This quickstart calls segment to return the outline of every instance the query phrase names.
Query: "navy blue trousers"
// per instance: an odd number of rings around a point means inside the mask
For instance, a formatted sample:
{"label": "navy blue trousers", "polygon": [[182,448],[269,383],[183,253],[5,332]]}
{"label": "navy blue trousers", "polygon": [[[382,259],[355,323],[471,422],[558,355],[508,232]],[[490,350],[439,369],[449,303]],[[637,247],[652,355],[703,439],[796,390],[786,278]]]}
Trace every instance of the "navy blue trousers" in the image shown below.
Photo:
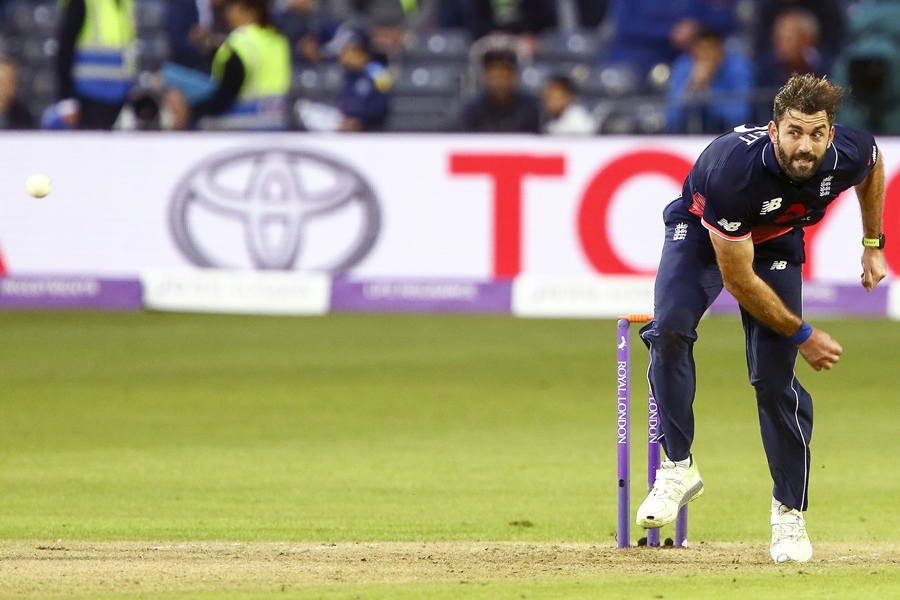
{"label": "navy blue trousers", "polygon": [[[641,337],[650,350],[649,382],[658,406],[663,435],[661,442],[668,457],[675,461],[690,456],[694,433],[693,403],[696,389],[696,373],[693,351],[699,320],[724,287],[708,232],[696,217],[685,210],[679,200],[669,205],[664,212],[666,236],[655,285],[655,305],[654,320],[641,329]],[[813,419],[812,398],[796,379],[795,368],[798,351],[790,339],[761,324],[742,308],[741,313],[746,343],[746,357],[750,382],[755,388],[762,439],[774,485],[773,497],[790,507],[806,510],[810,458],[809,449]],[[756,258],[754,266],[756,273],[771,286],[790,310],[802,315],[802,266],[798,261]]]}

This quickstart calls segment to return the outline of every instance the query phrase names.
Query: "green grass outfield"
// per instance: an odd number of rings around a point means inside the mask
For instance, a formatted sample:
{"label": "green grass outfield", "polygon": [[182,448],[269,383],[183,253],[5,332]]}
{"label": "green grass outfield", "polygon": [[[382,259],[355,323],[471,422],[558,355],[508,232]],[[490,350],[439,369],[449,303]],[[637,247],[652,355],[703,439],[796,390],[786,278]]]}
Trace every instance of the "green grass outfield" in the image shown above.
{"label": "green grass outfield", "polygon": [[[321,318],[303,318],[154,314],[0,312],[0,539],[51,541],[204,540],[324,542],[474,540],[615,544],[615,323],[607,320],[522,320],[505,317],[335,315]],[[834,371],[818,373],[799,363],[797,374],[816,399],[816,416],[808,523],[813,542],[897,542],[900,538],[900,476],[897,469],[900,404],[900,323],[881,320],[814,320],[843,344],[844,356]],[[691,542],[741,541],[766,546],[771,485],[759,437],[754,398],[746,376],[742,331],[737,317],[715,317],[703,321],[696,353],[699,373],[695,453],[707,487],[704,498],[691,506]],[[822,598],[900,597],[900,567],[880,566],[807,577],[779,568],[746,576],[761,597]],[[495,582],[465,590],[472,598],[657,597],[649,587],[638,597],[636,577]],[[460,587],[441,583],[360,586],[337,584],[293,591],[294,597],[349,598],[460,598]],[[728,588],[720,573],[677,582],[675,589],[700,599]],[[634,507],[640,501],[645,451],[639,419],[633,419]],[[161,595],[165,598],[267,598],[265,589]],[[634,415],[640,415],[646,391],[640,350],[635,343]]]}

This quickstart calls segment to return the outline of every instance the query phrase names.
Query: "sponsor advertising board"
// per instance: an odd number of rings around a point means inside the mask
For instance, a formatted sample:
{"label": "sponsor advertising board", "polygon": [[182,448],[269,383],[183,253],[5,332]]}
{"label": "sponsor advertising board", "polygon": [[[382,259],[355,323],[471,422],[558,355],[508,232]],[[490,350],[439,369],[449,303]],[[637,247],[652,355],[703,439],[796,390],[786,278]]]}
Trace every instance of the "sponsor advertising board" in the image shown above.
{"label": "sponsor advertising board", "polygon": [[[42,133],[3,135],[4,178],[0,179],[0,271],[11,277],[95,278],[99,281],[144,280],[144,296],[156,306],[179,306],[176,294],[238,295],[234,305],[213,303],[213,309],[226,311],[261,302],[271,312],[319,311],[329,292],[337,310],[448,310],[514,313],[523,315],[602,316],[624,305],[652,303],[651,282],[662,243],[661,209],[679,194],[684,176],[709,139],[690,137],[599,137],[588,139],[557,139],[534,136],[387,136],[283,134],[98,134]],[[850,191],[835,201],[823,222],[807,231],[808,262],[804,273],[809,282],[826,286],[858,285],[861,227],[856,196]],[[886,254],[893,278],[900,270],[900,158],[900,140],[880,140],[887,171]],[[36,200],[25,193],[24,180],[33,172],[47,173],[54,187],[48,197]],[[317,279],[248,279],[253,272],[335,277],[328,285]],[[223,270],[225,279],[199,273],[210,269]]]}

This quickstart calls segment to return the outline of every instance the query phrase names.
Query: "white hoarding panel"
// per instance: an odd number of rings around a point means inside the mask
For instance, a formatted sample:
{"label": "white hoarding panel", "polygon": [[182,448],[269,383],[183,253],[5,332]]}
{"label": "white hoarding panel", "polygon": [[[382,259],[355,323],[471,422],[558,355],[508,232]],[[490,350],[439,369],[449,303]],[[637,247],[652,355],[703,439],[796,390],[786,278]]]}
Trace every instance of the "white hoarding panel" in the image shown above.
{"label": "white hoarding panel", "polygon": [[564,279],[525,275],[516,278],[513,285],[512,300],[512,314],[523,317],[604,318],[608,318],[635,313],[652,314],[654,278],[641,276],[603,277]]}
{"label": "white hoarding panel", "polygon": [[324,274],[309,274],[274,272],[200,270],[171,272],[161,271],[146,271],[141,274],[143,290],[144,306],[149,309],[167,311],[286,315],[321,315],[327,313],[330,303],[330,277]]}
{"label": "white hoarding panel", "polygon": [[[0,142],[5,177],[0,178],[0,274],[42,274],[132,278],[144,270],[223,269],[343,273],[360,278],[435,278],[507,281],[519,275],[565,278],[654,274],[662,242],[662,208],[679,194],[684,177],[709,139],[693,137],[598,137],[574,140],[532,136],[438,136],[271,134],[40,133],[5,133]],[[858,282],[860,223],[858,203],[852,192],[839,197],[821,224],[807,230],[807,278],[839,282]],[[900,269],[900,223],[900,140],[880,140],[887,166],[886,254],[892,274]],[[43,200],[26,195],[24,180],[35,171],[49,174],[54,190]]]}
{"label": "white hoarding panel", "polygon": [[894,282],[889,284],[888,295],[887,315],[894,320],[900,320],[900,283]]}

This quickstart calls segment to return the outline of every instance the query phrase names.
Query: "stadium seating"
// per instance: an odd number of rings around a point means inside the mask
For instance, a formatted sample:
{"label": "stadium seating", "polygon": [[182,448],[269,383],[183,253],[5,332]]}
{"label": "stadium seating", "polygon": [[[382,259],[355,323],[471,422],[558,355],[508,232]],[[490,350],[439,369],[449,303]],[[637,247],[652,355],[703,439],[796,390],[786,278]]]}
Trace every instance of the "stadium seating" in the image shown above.
{"label": "stadium seating", "polygon": [[43,0],[9,0],[2,28],[5,52],[19,64],[20,92],[33,116],[37,118],[56,98],[54,64],[57,48],[54,37],[58,21],[58,13],[55,1]]}
{"label": "stadium seating", "polygon": [[342,69],[337,65],[330,64],[321,66],[304,66],[295,68],[292,78],[292,93],[296,98],[301,98],[328,103],[336,102],[343,80]]}
{"label": "stadium seating", "polygon": [[392,99],[391,110],[386,127],[388,131],[420,133],[452,131],[461,104],[457,101],[437,96],[416,97],[406,96],[397,96]]}
{"label": "stadium seating", "polygon": [[467,65],[469,60],[469,51],[472,41],[470,34],[464,30],[440,30],[426,34],[409,34],[405,37],[401,58],[402,65],[411,66],[416,65],[420,66],[438,64],[444,65],[448,64]]}
{"label": "stadium seating", "polygon": [[19,31],[32,34],[36,37],[43,35],[48,36],[53,35],[58,19],[58,13],[55,2],[49,1],[39,1],[19,0],[11,3],[7,10],[9,23]]}
{"label": "stadium seating", "polygon": [[395,77],[388,128],[392,131],[435,132],[451,130],[461,102],[462,90],[467,87],[467,67],[451,63],[442,65],[425,66],[421,64],[401,67]]}
{"label": "stadium seating", "polygon": [[441,65],[429,67],[420,66],[402,67],[394,80],[393,87],[393,94],[398,95],[427,96],[439,95],[444,96],[451,96],[458,94],[466,76],[466,70],[449,65]]}
{"label": "stadium seating", "polygon": [[[662,64],[645,79],[630,65],[597,62],[604,46],[603,28],[568,31],[546,31],[535,40],[532,53],[520,53],[520,79],[523,90],[539,97],[549,76],[560,75],[570,76],[578,89],[581,102],[595,113],[602,133],[639,134],[661,133],[665,130],[664,99],[670,69]],[[463,102],[478,91],[479,65],[471,34],[461,28],[405,33],[400,53],[391,56],[390,68],[394,81],[388,127],[389,131],[434,132],[452,130],[456,115]],[[22,93],[34,115],[38,116],[56,98],[54,66],[57,48],[54,38],[59,19],[56,0],[5,0],[5,17],[0,26],[0,51],[19,61]],[[165,32],[167,0],[136,0],[137,64],[142,71],[156,70],[169,56],[170,45]],[[319,66],[297,65],[292,76],[290,102],[294,107],[301,100],[335,106],[344,76],[337,64]],[[763,113],[769,110],[770,99],[767,95],[757,111]]]}
{"label": "stadium seating", "polygon": [[520,81],[523,89],[532,94],[538,96],[542,93],[544,86],[549,78],[555,76],[567,76],[579,87],[587,80],[590,74],[590,67],[584,63],[570,62],[537,62],[523,67],[520,72]]}
{"label": "stadium seating", "polygon": [[629,65],[623,64],[608,64],[600,66],[591,69],[587,77],[581,84],[581,91],[584,96],[601,99],[608,98],[623,98],[635,95],[643,91],[643,83],[637,69]]}
{"label": "stadium seating", "polygon": [[597,32],[588,30],[583,31],[565,32],[551,30],[541,35],[538,41],[535,51],[535,60],[545,62],[578,62],[588,64],[592,63],[599,54],[600,44]]}

